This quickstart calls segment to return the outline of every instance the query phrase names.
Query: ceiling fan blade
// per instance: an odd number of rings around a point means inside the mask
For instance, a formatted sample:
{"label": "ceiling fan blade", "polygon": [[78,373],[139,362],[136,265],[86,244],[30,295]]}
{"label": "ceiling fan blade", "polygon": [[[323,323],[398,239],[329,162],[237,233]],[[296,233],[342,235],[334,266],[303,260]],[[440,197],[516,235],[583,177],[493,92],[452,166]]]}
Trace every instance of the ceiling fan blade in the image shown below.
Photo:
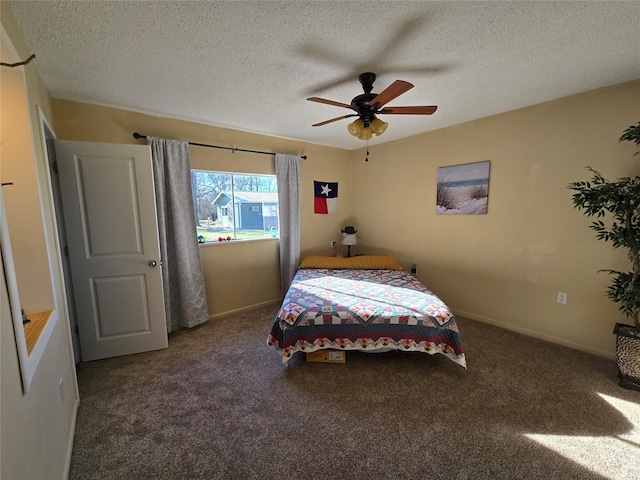
{"label": "ceiling fan blade", "polygon": [[370,101],[370,105],[379,104],[377,108],[379,108],[383,106],[387,103],[414,87],[414,85],[408,82],[400,80],[397,80],[393,83],[374,98]]}
{"label": "ceiling fan blade", "polygon": [[347,108],[354,110],[357,110],[352,105],[338,102],[317,97],[311,97],[306,100],[311,101],[324,104]]}
{"label": "ceiling fan blade", "polygon": [[317,123],[311,126],[317,127],[315,126],[321,126],[337,121],[351,117],[359,116],[356,114],[349,114],[351,115],[346,115],[331,119],[323,122]]}
{"label": "ceiling fan blade", "polygon": [[426,115],[431,115],[437,110],[437,106],[400,106],[396,107],[390,107],[384,108],[375,113],[380,114],[403,114]]}

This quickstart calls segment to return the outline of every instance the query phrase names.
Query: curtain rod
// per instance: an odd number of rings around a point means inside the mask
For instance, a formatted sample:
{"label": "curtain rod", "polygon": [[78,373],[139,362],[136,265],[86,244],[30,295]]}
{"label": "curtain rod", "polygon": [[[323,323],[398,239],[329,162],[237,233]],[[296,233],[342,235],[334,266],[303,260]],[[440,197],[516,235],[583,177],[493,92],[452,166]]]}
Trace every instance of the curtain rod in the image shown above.
{"label": "curtain rod", "polygon": [[[236,151],[252,153],[270,155],[276,155],[275,153],[269,152],[260,151],[243,149],[233,147],[229,147],[213,145],[200,143],[191,142],[187,142],[189,145],[221,149],[230,150],[235,153]],[[146,135],[142,135],[134,131],[133,137],[137,139],[143,138],[147,138]],[[302,156],[299,158],[306,160],[308,156]]]}

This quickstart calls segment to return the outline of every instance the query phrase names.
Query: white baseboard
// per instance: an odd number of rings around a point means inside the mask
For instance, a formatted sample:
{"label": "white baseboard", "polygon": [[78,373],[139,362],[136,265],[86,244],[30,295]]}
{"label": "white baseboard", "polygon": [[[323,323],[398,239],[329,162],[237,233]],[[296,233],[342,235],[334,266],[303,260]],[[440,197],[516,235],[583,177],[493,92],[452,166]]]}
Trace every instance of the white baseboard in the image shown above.
{"label": "white baseboard", "polygon": [[209,320],[214,320],[230,316],[235,314],[242,313],[247,311],[256,310],[267,306],[280,304],[283,300],[279,298],[278,299],[274,299],[244,307],[215,314],[209,316]]}
{"label": "white baseboard", "polygon": [[494,319],[469,312],[452,308],[454,315],[467,318],[489,324],[512,331],[525,335],[547,341],[584,352],[615,360],[615,352],[604,351],[583,346],[567,340],[542,333],[525,328],[502,322]]}
{"label": "white baseboard", "polygon": [[70,466],[72,457],[74,437],[77,418],[77,414],[79,406],[79,399],[76,399],[72,414],[71,423],[70,434],[69,434],[67,451],[65,469],[63,480],[68,479],[70,471]]}

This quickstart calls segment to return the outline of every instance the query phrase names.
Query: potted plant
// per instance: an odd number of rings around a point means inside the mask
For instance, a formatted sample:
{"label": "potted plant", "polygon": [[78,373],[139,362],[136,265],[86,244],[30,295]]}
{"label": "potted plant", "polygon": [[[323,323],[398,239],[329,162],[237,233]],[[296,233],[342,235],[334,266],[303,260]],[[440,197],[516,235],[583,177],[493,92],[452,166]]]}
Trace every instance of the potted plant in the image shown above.
{"label": "potted plant", "polygon": [[[619,305],[619,309],[628,317],[633,320],[634,325],[616,324],[614,332],[617,336],[616,355],[620,380],[618,385],[628,388],[640,390],[640,211],[640,176],[625,177],[615,181],[606,180],[600,173],[590,167],[586,167],[593,175],[591,181],[581,181],[570,183],[568,188],[576,192],[572,197],[574,209],[583,210],[588,217],[595,216],[598,220],[592,222],[590,228],[596,232],[597,239],[610,243],[614,249],[619,248],[626,250],[631,264],[631,271],[625,272],[607,269],[602,271],[611,274],[612,280],[605,294]],[[640,146],[640,123],[626,128],[619,141],[631,141]],[[601,219],[611,221],[610,225],[605,224]]]}

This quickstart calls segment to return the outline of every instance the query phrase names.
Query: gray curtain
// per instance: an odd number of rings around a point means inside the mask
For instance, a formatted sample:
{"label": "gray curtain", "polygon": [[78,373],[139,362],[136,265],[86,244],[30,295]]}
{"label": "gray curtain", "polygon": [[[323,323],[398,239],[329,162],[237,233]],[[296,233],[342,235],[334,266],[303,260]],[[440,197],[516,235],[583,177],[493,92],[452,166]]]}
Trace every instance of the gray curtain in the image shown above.
{"label": "gray curtain", "polygon": [[188,143],[180,141],[147,136],[147,140],[152,152],[160,244],[167,329],[170,332],[180,327],[193,327],[208,320],[208,311],[204,279],[196,233],[195,217],[192,193]]}
{"label": "gray curtain", "polygon": [[280,234],[280,257],[281,287],[283,296],[287,291],[300,263],[300,212],[299,189],[299,165],[300,157],[295,155],[276,154],[275,162],[278,191]]}

